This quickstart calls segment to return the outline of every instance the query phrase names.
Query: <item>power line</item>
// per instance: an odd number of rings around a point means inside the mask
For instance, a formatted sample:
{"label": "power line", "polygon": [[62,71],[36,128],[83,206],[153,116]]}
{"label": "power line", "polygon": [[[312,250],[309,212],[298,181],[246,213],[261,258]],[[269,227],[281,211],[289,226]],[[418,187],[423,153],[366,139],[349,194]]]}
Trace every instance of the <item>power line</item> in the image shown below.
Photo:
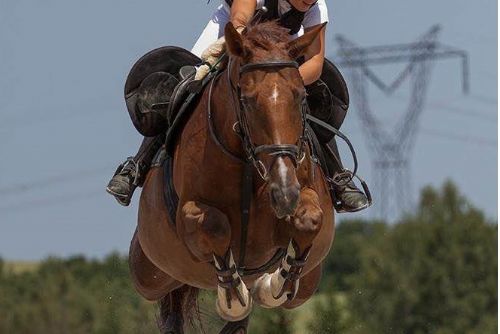
{"label": "power line", "polygon": [[[458,141],[477,146],[484,148],[497,148],[497,142],[495,139],[477,136],[472,136],[441,131],[420,126],[419,129],[424,135],[428,135],[449,140]],[[359,132],[363,131],[359,126],[352,124],[350,128],[354,129]]]}
{"label": "power line", "polygon": [[[71,105],[57,106],[49,108],[52,112],[42,115],[45,117],[38,117],[28,114],[23,115],[20,117],[8,118],[3,120],[0,129],[2,131],[38,125],[41,123],[50,122],[65,121],[72,120],[76,118],[81,118],[94,117],[95,119],[96,114],[106,114],[106,110],[116,110],[116,107],[111,107],[103,108],[103,101],[107,101],[110,99],[100,98],[99,99],[82,101],[77,105]],[[69,111],[71,112],[55,113],[53,111],[54,109]],[[75,110],[81,110],[85,108],[85,112],[75,112]],[[120,108],[124,110],[124,107]]]}
{"label": "power line", "polygon": [[[465,108],[454,106],[450,104],[443,101],[433,100],[429,100],[425,103],[427,107],[431,107],[440,110],[447,111],[455,115],[459,114],[464,116],[473,117],[476,119],[486,121],[490,123],[497,120],[497,114],[495,113],[478,111]],[[397,99],[402,100],[406,100],[409,98],[401,94],[393,94],[392,96]]]}
{"label": "power line", "polygon": [[471,94],[473,95],[469,95],[470,98],[482,103],[498,106],[498,99],[495,97],[486,96],[475,94]]}
{"label": "power line", "polygon": [[104,188],[98,190],[94,189],[87,191],[79,191],[75,193],[67,193],[61,194],[57,196],[53,196],[46,198],[38,198],[33,200],[27,201],[22,202],[11,205],[0,207],[0,213],[5,214],[22,211],[26,212],[27,209],[32,210],[36,208],[45,207],[55,205],[60,205],[72,203],[90,199],[94,199],[96,194],[104,194],[105,192]]}
{"label": "power line", "polygon": [[14,184],[6,186],[0,187],[0,195],[1,197],[20,194],[28,192],[36,189],[43,188],[54,185],[54,184],[65,183],[75,181],[80,181],[83,179],[97,175],[101,175],[102,173],[107,171],[111,173],[113,170],[111,166],[102,167],[77,171],[72,171],[68,173],[47,178],[31,182],[18,184]]}
{"label": "power line", "polygon": [[497,142],[494,140],[482,137],[463,135],[445,132],[437,130],[424,128],[420,128],[421,131],[426,134],[451,140],[460,141],[484,147],[485,146],[493,148],[497,148]]}

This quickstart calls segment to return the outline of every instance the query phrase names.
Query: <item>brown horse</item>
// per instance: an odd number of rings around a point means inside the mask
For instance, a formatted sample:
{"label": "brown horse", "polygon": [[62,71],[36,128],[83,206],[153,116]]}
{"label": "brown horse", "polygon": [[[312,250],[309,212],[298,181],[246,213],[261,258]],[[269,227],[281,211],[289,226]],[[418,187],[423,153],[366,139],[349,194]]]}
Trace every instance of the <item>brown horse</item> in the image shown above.
{"label": "brown horse", "polygon": [[[136,288],[143,297],[152,301],[159,301],[166,333],[182,333],[186,297],[192,289],[217,289],[216,309],[220,316],[229,322],[224,333],[246,333],[246,322],[254,301],[265,307],[295,308],[310,298],[317,288],[321,274],[321,263],[329,251],[334,237],[334,217],[330,195],[321,169],[311,158],[310,149],[304,140],[305,117],[303,107],[306,92],[295,59],[304,54],[324,26],[319,27],[290,42],[287,31],[272,21],[249,27],[244,35],[239,35],[231,24],[226,25],[225,34],[229,59],[224,70],[203,93],[179,137],[175,148],[173,181],[179,200],[175,225],[170,223],[163,197],[164,185],[162,168],[153,168],[147,177],[141,195],[137,228],[130,248],[130,268]],[[244,165],[238,157],[249,159],[255,165],[246,247],[245,268],[261,267],[282,250],[285,254],[273,266],[245,275],[234,259],[239,259],[241,248],[241,190]]]}

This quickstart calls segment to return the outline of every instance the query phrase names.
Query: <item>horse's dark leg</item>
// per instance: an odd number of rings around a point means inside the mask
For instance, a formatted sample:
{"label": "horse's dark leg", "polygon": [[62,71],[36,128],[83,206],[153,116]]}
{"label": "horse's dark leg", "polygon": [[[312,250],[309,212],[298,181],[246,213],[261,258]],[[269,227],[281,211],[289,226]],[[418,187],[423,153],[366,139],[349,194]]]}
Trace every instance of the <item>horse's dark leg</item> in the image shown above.
{"label": "horse's dark leg", "polygon": [[200,261],[207,262],[214,260],[218,283],[216,306],[217,313],[224,319],[230,321],[238,321],[247,317],[251,310],[252,306],[250,294],[245,284],[242,280],[237,271],[232,252],[230,248],[231,234],[231,228],[227,216],[218,209],[196,201],[188,201],[183,204],[181,214],[182,221],[178,228],[179,233],[185,242],[192,255]]}
{"label": "horse's dark leg", "polygon": [[171,292],[162,298],[158,302],[159,310],[159,314],[157,318],[157,323],[161,334],[184,334],[183,327],[184,322],[183,315],[183,306],[182,308],[184,293],[181,287]]}
{"label": "horse's dark leg", "polygon": [[219,333],[220,334],[246,334],[249,321],[249,316],[248,316],[242,320],[234,322],[229,322],[223,327]]}
{"label": "horse's dark leg", "polygon": [[292,233],[290,242],[287,249],[287,253],[280,266],[274,273],[261,276],[255,283],[252,291],[254,300],[263,306],[269,308],[281,306],[285,303],[294,300],[299,290],[299,280],[301,276],[303,268],[306,262],[314,239],[320,230],[322,225],[323,215],[320,205],[318,194],[310,188],[304,188],[301,191],[297,208],[294,216],[289,222]]}
{"label": "horse's dark leg", "polygon": [[184,328],[185,317],[190,315],[192,312],[196,312],[195,308],[198,294],[198,289],[185,285],[169,293],[169,294],[160,299],[158,303],[159,307],[159,315],[157,320],[159,329],[161,334],[184,334],[183,326]]}

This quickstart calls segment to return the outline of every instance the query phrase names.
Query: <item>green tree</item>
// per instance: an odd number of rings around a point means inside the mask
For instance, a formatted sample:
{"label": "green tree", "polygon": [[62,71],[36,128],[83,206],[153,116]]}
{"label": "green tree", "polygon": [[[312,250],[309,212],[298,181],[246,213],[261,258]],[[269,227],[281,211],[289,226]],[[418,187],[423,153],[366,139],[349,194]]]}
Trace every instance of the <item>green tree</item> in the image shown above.
{"label": "green tree", "polygon": [[361,264],[361,252],[367,243],[373,243],[375,239],[383,236],[387,229],[386,223],[376,221],[354,220],[344,220],[337,224],[335,234],[335,239],[332,249],[323,264],[322,280],[320,287],[320,291],[349,291],[351,287],[348,281],[350,276],[358,271]]}
{"label": "green tree", "polygon": [[363,248],[359,272],[351,276],[353,309],[364,322],[370,333],[397,333],[414,334],[435,333],[439,334],[458,333],[497,333],[497,226],[487,221],[482,213],[471,205],[458,191],[451,182],[447,182],[439,192],[429,187],[423,190],[417,212],[389,230],[384,238],[377,239]]}
{"label": "green tree", "polygon": [[319,295],[314,302],[313,309],[314,318],[308,322],[309,333],[314,334],[344,334],[351,333],[355,323],[346,304],[346,301],[341,294],[327,294],[323,295]]}
{"label": "green tree", "polygon": [[157,333],[154,317],[155,307],[143,301],[133,288],[129,277],[127,259],[113,253],[102,261],[89,261],[82,257],[75,257],[65,260],[52,258],[42,262],[37,270],[22,273],[6,272],[0,280],[0,333],[32,334],[85,333]]}

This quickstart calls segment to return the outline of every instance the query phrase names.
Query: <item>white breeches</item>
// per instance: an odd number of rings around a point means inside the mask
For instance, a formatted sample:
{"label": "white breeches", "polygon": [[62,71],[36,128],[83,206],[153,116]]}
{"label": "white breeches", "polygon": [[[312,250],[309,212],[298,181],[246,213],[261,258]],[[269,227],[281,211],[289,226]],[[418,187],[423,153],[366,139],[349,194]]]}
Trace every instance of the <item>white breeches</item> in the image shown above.
{"label": "white breeches", "polygon": [[230,20],[229,13],[222,3],[216,10],[205,28],[199,37],[197,41],[193,47],[191,51],[196,56],[200,57],[204,50],[208,48],[214,42],[224,35],[224,29],[226,25]]}

